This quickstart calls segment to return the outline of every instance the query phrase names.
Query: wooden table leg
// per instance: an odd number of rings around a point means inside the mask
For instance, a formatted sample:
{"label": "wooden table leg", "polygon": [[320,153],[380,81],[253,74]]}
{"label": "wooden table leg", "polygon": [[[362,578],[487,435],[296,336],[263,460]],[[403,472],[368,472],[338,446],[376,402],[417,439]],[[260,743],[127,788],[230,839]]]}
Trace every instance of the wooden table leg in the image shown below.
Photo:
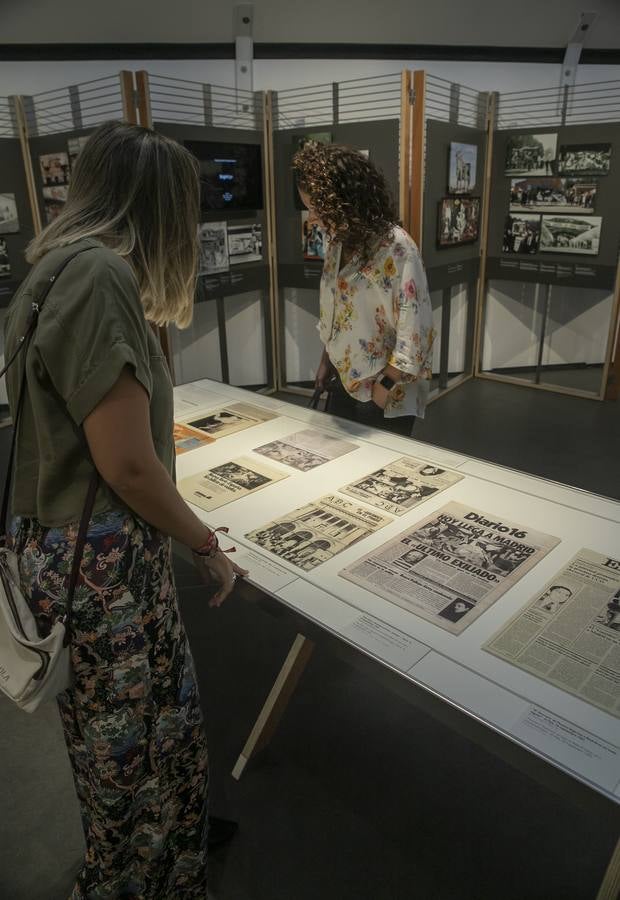
{"label": "wooden table leg", "polygon": [[273,735],[312,654],[314,647],[314,643],[298,633],[279,673],[232,772],[234,779],[239,780],[247,764],[253,756],[266,747]]}
{"label": "wooden table leg", "polygon": [[597,896],[596,900],[617,900],[620,896],[620,840],[618,840],[607,869]]}

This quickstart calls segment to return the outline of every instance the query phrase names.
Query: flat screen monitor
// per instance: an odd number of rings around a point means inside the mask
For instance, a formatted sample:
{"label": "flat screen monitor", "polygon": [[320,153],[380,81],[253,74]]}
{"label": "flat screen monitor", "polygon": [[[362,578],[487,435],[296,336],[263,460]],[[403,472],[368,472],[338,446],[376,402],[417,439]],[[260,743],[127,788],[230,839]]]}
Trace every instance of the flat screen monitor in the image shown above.
{"label": "flat screen monitor", "polygon": [[262,165],[261,147],[257,144],[245,144],[197,141],[186,141],[185,146],[199,160],[201,184],[201,212],[233,210],[257,210],[263,208]]}

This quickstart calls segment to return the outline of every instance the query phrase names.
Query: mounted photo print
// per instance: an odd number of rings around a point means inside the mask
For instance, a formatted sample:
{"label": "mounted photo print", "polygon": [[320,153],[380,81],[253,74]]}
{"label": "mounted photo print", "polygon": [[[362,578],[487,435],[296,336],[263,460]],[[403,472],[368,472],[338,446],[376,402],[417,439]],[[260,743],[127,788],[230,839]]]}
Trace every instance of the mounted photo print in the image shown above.
{"label": "mounted photo print", "polygon": [[9,277],[11,276],[11,268],[6,241],[2,238],[0,238],[0,278]]}
{"label": "mounted photo print", "polygon": [[330,132],[317,132],[313,133],[309,133],[296,138],[298,149],[303,149],[310,142],[325,144],[331,144],[333,140],[333,134]]}
{"label": "mounted photo print", "polygon": [[558,213],[569,212],[573,214],[587,214],[593,212],[597,191],[597,183],[591,180],[587,181],[564,178],[538,178],[515,179],[511,180],[510,212],[532,211],[547,213]]}
{"label": "mounted photo print", "polygon": [[64,208],[67,200],[68,192],[68,186],[64,185],[49,187],[43,187],[43,193],[46,221],[48,224],[58,217]]}
{"label": "mounted photo print", "polygon": [[40,168],[44,187],[51,187],[69,184],[70,174],[69,158],[67,153],[60,152],[53,154],[48,154],[39,156]]}
{"label": "mounted photo print", "polygon": [[477,156],[478,150],[477,145],[451,142],[449,156],[449,170],[448,193],[455,194],[467,194],[472,192],[476,186],[477,168]]}
{"label": "mounted photo print", "polygon": [[326,240],[326,236],[317,221],[313,219],[311,221],[309,212],[307,210],[301,213],[302,233],[302,246],[304,259],[310,261],[323,261],[325,257]]}
{"label": "mounted photo print", "polygon": [[19,232],[19,223],[15,195],[11,193],[0,194],[0,234],[15,233]]}
{"label": "mounted photo print", "polygon": [[227,222],[216,222],[204,223],[199,226],[200,253],[198,275],[200,276],[229,270],[229,258],[227,236]]}
{"label": "mounted photo print", "polygon": [[547,216],[542,216],[542,225],[540,249],[544,252],[595,256],[599,252],[602,218],[593,216],[574,218],[570,216]]}
{"label": "mounted photo print", "polygon": [[612,145],[608,143],[599,143],[595,144],[569,145],[560,147],[558,159],[558,174],[606,175],[610,172]]}
{"label": "mounted photo print", "polygon": [[438,248],[445,248],[475,242],[479,236],[480,206],[480,198],[458,197],[448,197],[440,201],[438,215]]}
{"label": "mounted photo print", "polygon": [[541,216],[536,214],[520,213],[511,214],[507,216],[505,224],[502,248],[502,253],[527,254],[534,254],[539,252],[541,228]]}
{"label": "mounted photo print", "polygon": [[557,134],[524,134],[515,135],[508,140],[506,150],[505,175],[553,175],[557,149]]}
{"label": "mounted photo print", "polygon": [[252,224],[250,225],[240,225],[228,226],[228,248],[230,265],[235,265],[262,260],[262,228],[260,224]]}

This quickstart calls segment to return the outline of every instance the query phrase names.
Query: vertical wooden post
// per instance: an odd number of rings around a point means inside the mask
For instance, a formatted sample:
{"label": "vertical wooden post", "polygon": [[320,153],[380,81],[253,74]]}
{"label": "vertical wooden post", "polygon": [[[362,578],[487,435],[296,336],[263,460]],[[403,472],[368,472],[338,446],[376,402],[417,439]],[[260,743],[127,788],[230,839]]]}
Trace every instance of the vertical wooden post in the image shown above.
{"label": "vertical wooden post", "polygon": [[617,900],[620,895],[620,839],[616,845],[604,877],[603,881],[597,894],[596,900]]}
{"label": "vertical wooden post", "polygon": [[416,70],[413,74],[412,146],[411,177],[410,203],[411,207],[411,234],[419,249],[422,250],[423,208],[423,200],[425,173],[425,111],[426,73],[422,70]]}
{"label": "vertical wooden post", "polygon": [[281,351],[280,304],[279,291],[277,241],[274,148],[274,91],[269,91],[264,93],[263,102],[264,167],[264,180],[267,260],[268,258],[270,288],[269,292],[271,355],[272,364],[271,381],[275,389],[279,390],[286,381],[285,374],[282,370],[284,355]]}
{"label": "vertical wooden post", "polygon": [[14,95],[10,100],[14,110],[15,121],[21,148],[29,201],[32,217],[34,234],[38,235],[42,230],[42,221],[35,180],[29,144],[29,133],[22,98]]}
{"label": "vertical wooden post", "polygon": [[400,166],[399,179],[399,217],[405,230],[411,233],[411,147],[413,90],[412,85],[412,74],[410,70],[404,70],[401,75],[400,143],[399,162]]}
{"label": "vertical wooden post", "polygon": [[134,78],[133,72],[126,70],[122,70],[119,75],[122,103],[122,111],[123,120],[132,124],[137,124],[136,110]]}
{"label": "vertical wooden post", "polygon": [[483,314],[486,296],[487,279],[486,274],[488,250],[489,220],[492,174],[494,136],[497,114],[497,107],[498,93],[490,93],[488,100],[486,125],[487,133],[487,138],[483,190],[481,205],[480,250],[480,262],[476,303],[476,321],[474,333],[474,374],[479,375],[481,367],[483,320]]}
{"label": "vertical wooden post", "polygon": [[608,343],[605,364],[603,374],[600,399],[609,400],[620,400],[620,258],[619,258],[616,277]]}
{"label": "vertical wooden post", "polygon": [[136,103],[138,116],[137,120],[140,125],[147,128],[153,128],[149,78],[148,72],[142,70],[135,72],[136,86]]}

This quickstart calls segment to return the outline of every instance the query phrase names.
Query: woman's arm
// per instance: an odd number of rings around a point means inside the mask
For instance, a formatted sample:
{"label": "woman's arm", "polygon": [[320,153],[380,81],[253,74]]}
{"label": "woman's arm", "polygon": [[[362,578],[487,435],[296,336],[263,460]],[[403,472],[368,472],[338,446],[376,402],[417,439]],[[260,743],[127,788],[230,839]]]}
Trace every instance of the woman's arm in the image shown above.
{"label": "woman's arm", "polygon": [[[180,495],[168,473],[157,457],[152,441],[148,394],[126,366],[117,382],[83,423],[86,437],[94,463],[102,478],[130,509],[152,526],[192,549],[200,548],[208,542],[211,532],[191,510]],[[202,574],[204,565],[223,586],[211,602],[218,606],[230,592],[234,583],[233,573],[243,575],[248,573],[236,566],[220,551],[213,557],[194,557]]]}

